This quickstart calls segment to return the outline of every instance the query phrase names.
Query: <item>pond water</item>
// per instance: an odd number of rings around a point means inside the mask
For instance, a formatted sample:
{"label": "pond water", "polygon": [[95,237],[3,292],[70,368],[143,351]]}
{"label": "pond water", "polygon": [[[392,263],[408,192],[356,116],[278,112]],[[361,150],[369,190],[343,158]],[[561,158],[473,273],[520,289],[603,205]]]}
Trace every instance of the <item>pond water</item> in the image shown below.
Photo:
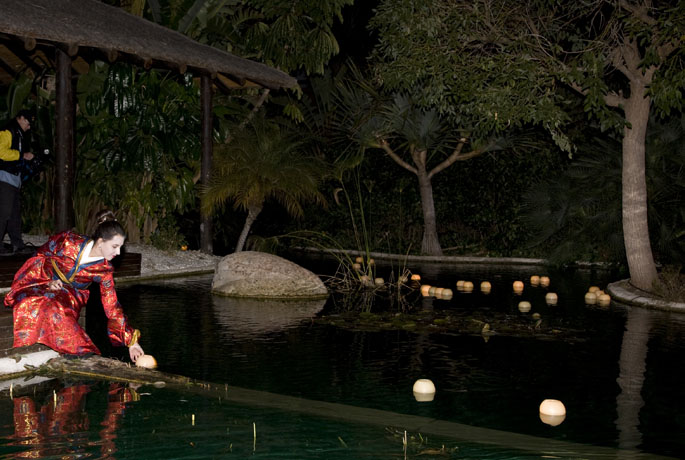
{"label": "pond water", "polygon": [[[490,335],[441,329],[398,327],[356,330],[322,321],[346,308],[339,302],[307,302],[285,310],[274,303],[258,306],[208,294],[211,276],[119,286],[117,291],[132,324],[141,329],[144,349],[157,358],[160,370],[258,392],[250,404],[215,395],[189,394],[166,388],[128,388],[122,385],[87,382],[47,382],[31,393],[0,402],[0,458],[220,458],[253,456],[271,458],[539,458],[543,453],[561,458],[650,458],[658,456],[685,458],[685,415],[685,370],[685,316],[613,304],[608,308],[584,305],[583,296],[591,284],[603,287],[617,276],[609,272],[576,270],[557,273],[539,267],[435,266],[412,266],[428,284],[453,288],[455,292],[452,300],[420,299],[411,309],[423,315],[451,315],[494,325]],[[562,400],[568,412],[565,421],[555,427],[541,422],[538,412],[540,401],[550,398]],[[433,402],[417,402],[411,389],[417,378],[431,378],[437,389]],[[492,281],[492,292],[463,294],[454,288],[457,279]],[[550,288],[532,287],[527,281],[531,274],[548,274],[552,281]],[[444,429],[407,429],[433,419],[445,422]],[[526,281],[523,295],[513,295],[510,283],[517,278]],[[560,297],[557,306],[546,305],[543,295],[552,290]],[[522,314],[517,308],[521,300],[531,301],[532,311]],[[496,325],[509,322],[519,326],[501,333]],[[261,408],[260,403],[273,398],[286,400]],[[26,433],[26,413],[33,424],[33,436]],[[388,278],[390,267],[378,267],[379,274]],[[533,312],[541,315],[541,325],[531,320]],[[312,270],[323,270],[319,263],[310,263]],[[356,409],[371,411],[355,418]]]}

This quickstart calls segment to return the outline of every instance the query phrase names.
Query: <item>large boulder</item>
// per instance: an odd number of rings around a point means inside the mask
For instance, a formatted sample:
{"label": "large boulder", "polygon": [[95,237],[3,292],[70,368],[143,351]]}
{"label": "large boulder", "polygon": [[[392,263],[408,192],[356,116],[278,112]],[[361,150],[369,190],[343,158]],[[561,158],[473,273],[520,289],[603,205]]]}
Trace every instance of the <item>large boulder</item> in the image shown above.
{"label": "large boulder", "polygon": [[228,296],[257,298],[298,299],[318,299],[328,297],[328,292],[320,278],[310,271],[294,263],[280,257],[270,254],[252,251],[245,251],[231,254],[221,259],[216,269],[212,284],[212,293]]}

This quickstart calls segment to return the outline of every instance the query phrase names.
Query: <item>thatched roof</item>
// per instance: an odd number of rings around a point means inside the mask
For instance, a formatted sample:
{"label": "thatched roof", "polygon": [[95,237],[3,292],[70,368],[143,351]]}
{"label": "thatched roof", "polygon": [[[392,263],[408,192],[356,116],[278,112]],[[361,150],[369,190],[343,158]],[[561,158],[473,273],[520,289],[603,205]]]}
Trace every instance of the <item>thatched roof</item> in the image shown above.
{"label": "thatched roof", "polygon": [[[296,80],[284,73],[266,65],[248,60],[197,42],[179,33],[95,0],[2,0],[0,7],[0,37],[23,40],[25,50],[30,51],[37,45],[45,44],[59,46],[74,55],[84,48],[98,51],[112,59],[118,56],[139,61],[147,67],[157,66],[175,68],[182,72],[189,70],[206,72],[215,75],[223,74],[241,86],[252,82],[269,88],[292,87],[296,85]],[[6,61],[2,67],[8,68]]]}

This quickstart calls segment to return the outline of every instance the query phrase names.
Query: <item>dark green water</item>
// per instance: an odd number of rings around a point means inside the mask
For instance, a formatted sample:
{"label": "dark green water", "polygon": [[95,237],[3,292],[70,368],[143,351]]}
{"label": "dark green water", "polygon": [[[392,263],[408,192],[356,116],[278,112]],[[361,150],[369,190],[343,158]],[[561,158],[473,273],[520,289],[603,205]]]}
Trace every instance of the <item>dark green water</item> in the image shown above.
{"label": "dark green water", "polygon": [[[585,306],[582,297],[590,284],[605,286],[612,276],[608,273],[579,271],[549,274],[560,304],[551,308],[544,303],[545,289],[527,286],[521,297],[511,294],[512,279],[525,279],[538,270],[459,267],[422,267],[423,282],[455,289],[452,300],[423,300],[418,309],[448,310],[453,315],[470,314],[530,322],[529,315],[540,312],[547,330],[564,330],[563,339],[547,334],[492,335],[486,342],[482,336],[428,331],[395,330],[356,332],[322,324],[316,320],[317,311],[331,312],[332,304],[303,306],[296,312],[271,306],[258,315],[253,305],[208,295],[209,277],[119,286],[118,294],[133,325],[141,329],[144,349],[157,358],[161,370],[212,382],[289,396],[438,419],[473,426],[593,446],[628,449],[645,453],[685,459],[684,391],[685,316],[614,305],[607,309]],[[183,395],[167,389],[141,389],[141,399],[125,403],[114,431],[112,458],[332,458],[404,458],[401,435],[384,427],[341,422],[290,412],[259,409],[195,395]],[[87,423],[74,420],[75,429],[57,437],[57,453],[35,458],[78,458],[84,448],[84,457],[103,458],[101,434],[108,405],[107,385],[97,384],[84,397]],[[504,447],[485,447],[431,436],[428,443],[409,442],[407,458],[539,458],[539,453],[525,453]],[[30,448],[21,446],[10,399],[0,404],[3,422],[0,458],[16,458],[9,452]],[[538,406],[546,397],[564,401],[568,416],[560,426],[551,427],[539,421]],[[489,295],[456,293],[456,279],[491,280],[494,291]],[[430,378],[438,389],[433,402],[418,403],[410,390],[417,378]],[[49,403],[57,386],[33,401],[37,408]],[[534,307],[528,316],[517,311],[518,301],[530,300]],[[257,448],[253,447],[253,422],[258,427]]]}

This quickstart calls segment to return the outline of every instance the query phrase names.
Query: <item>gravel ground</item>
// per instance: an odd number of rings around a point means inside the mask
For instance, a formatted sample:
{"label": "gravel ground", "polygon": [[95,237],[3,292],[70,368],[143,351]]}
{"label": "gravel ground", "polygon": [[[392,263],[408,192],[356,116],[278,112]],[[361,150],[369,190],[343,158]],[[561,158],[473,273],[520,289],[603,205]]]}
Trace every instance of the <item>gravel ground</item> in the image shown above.
{"label": "gravel ground", "polygon": [[[141,272],[141,276],[149,276],[175,274],[209,270],[213,270],[221,257],[217,256],[208,255],[199,251],[183,251],[179,250],[169,251],[160,250],[152,246],[140,244],[127,243],[125,246],[126,251],[136,253],[142,253]],[[27,235],[23,235],[24,242],[39,246],[43,244],[47,241],[47,236]]]}

